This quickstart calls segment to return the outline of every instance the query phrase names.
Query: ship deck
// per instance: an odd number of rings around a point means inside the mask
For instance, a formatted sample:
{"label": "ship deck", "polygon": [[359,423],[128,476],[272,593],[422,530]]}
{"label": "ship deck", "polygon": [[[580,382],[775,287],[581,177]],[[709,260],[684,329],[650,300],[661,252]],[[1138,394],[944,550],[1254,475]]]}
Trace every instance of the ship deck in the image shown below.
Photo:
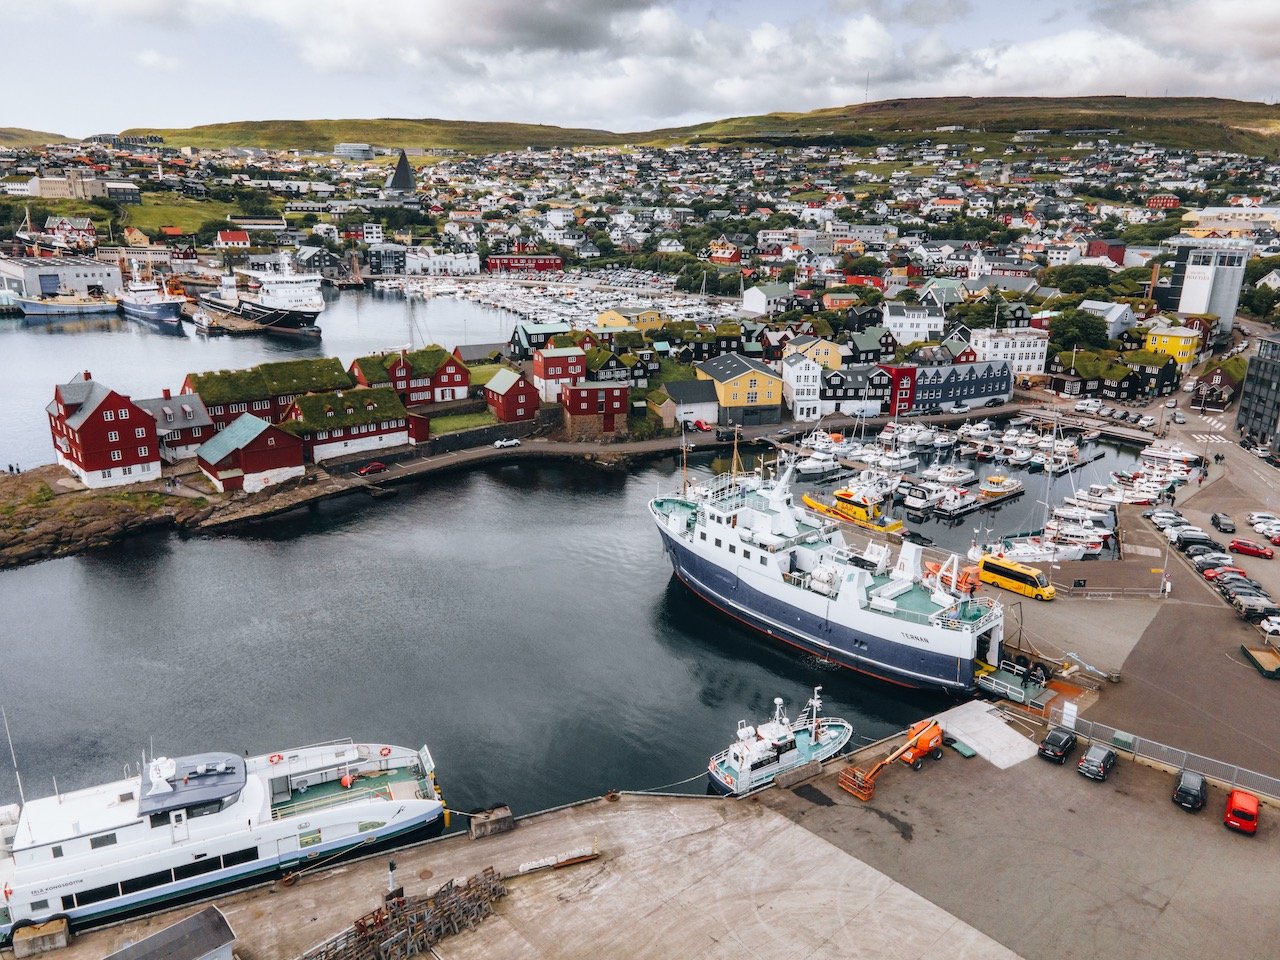
{"label": "ship deck", "polygon": [[417,798],[419,788],[419,777],[413,768],[404,767],[360,775],[350,788],[344,787],[338,780],[312,785],[303,790],[295,787],[288,798],[271,804],[272,819],[279,819],[346,803],[358,798],[376,798],[388,800]]}

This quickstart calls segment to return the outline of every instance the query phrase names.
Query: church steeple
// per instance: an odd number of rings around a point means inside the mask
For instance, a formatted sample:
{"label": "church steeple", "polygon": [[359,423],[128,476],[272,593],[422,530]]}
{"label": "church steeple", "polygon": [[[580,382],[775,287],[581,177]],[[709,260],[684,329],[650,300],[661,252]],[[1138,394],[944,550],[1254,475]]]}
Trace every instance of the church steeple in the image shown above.
{"label": "church steeple", "polygon": [[392,191],[404,193],[414,193],[416,186],[414,173],[404,150],[402,148],[394,171],[388,180],[385,189]]}

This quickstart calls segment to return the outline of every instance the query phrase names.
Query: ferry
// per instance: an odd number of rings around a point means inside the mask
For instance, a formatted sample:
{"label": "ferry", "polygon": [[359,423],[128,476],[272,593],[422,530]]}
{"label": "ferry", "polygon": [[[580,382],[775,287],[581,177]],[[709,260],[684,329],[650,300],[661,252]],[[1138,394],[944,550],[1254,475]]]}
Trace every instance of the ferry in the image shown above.
{"label": "ferry", "polygon": [[0,910],[0,938],[9,941],[15,928],[65,917],[75,930],[285,874],[350,855],[439,833],[447,823],[447,812],[436,784],[434,762],[426,745],[418,749],[346,739],[248,757],[227,753],[206,753],[176,758],[157,757],[141,764],[136,775],[117,781],[0,808],[0,882],[5,900]]}
{"label": "ferry", "polygon": [[326,306],[320,290],[321,280],[320,274],[298,274],[293,271],[289,257],[284,254],[278,270],[258,270],[240,269],[240,273],[260,286],[255,292],[239,292],[234,274],[224,274],[218,287],[200,295],[200,302],[207,307],[249,319],[275,332],[306,336],[320,336],[320,330],[315,322]]}
{"label": "ferry", "polygon": [[871,541],[860,554],[846,547],[837,525],[792,500],[793,464],[784,456],[771,473],[762,467],[753,473],[729,472],[650,501],[649,510],[675,575],[691,592],[725,614],[764,635],[838,665],[908,687],[964,692],[973,690],[981,665],[999,666],[1004,623],[1003,606],[988,598],[968,599],[936,584],[931,587],[922,582],[922,546],[904,541],[893,564],[888,545]]}
{"label": "ferry", "polygon": [[792,723],[785,714],[783,698],[775,697],[773,718],[754,727],[745,720],[739,721],[736,740],[731,746],[711,758],[708,767],[708,778],[713,789],[722,794],[739,796],[770,783],[781,773],[815,762],[820,763],[835,756],[848,744],[853,732],[852,724],[840,718],[820,717],[822,687],[818,686],[797,720]]}

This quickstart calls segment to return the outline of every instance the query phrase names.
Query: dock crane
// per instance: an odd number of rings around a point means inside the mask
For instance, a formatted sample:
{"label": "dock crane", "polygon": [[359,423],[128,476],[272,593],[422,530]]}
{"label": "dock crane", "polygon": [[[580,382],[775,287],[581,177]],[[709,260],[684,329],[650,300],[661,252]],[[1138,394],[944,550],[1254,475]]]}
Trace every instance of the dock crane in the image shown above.
{"label": "dock crane", "polygon": [[901,760],[916,770],[921,769],[925,757],[931,755],[936,761],[943,757],[942,745],[943,729],[936,719],[927,719],[917,722],[908,728],[906,741],[869,769],[857,767],[848,767],[841,772],[838,778],[839,786],[862,801],[869,801],[873,797],[877,777],[895,761]]}

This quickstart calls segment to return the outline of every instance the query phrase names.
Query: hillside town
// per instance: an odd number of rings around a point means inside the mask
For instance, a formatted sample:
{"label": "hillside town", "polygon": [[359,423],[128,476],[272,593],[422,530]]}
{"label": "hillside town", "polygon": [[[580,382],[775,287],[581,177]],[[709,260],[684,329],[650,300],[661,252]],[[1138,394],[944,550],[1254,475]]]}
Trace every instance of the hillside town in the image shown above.
{"label": "hillside town", "polygon": [[[1280,294],[1280,166],[1262,158],[1121,141],[1116,130],[1023,130],[999,150],[950,127],[904,143],[874,147],[698,147],[527,150],[484,155],[335,144],[332,154],[171,148],[156,138],[111,137],[0,152],[0,185],[12,230],[0,262],[0,305],[41,317],[62,297],[112,302],[131,282],[149,278],[195,302],[198,291],[230,275],[283,282],[282,274],[338,287],[366,285],[410,296],[463,295],[521,315],[510,342],[331,361],[296,361],[297,370],[192,374],[168,396],[138,403],[129,444],[99,422],[131,388],[82,379],[58,386],[49,414],[56,457],[90,487],[155,479],[161,463],[193,456],[221,490],[218,465],[256,445],[276,448],[262,469],[243,482],[249,490],[300,474],[302,463],[410,446],[428,438],[433,417],[487,410],[482,425],[536,420],[541,404],[560,409],[550,427],[566,439],[644,437],[700,421],[724,426],[816,421],[833,414],[895,417],[997,406],[1021,390],[1106,401],[1115,410],[1187,390],[1192,406],[1220,413],[1234,407],[1241,432],[1264,445],[1275,433],[1279,411],[1254,403],[1236,316],[1270,321]],[[237,332],[227,301],[200,296],[196,322]],[[90,453],[89,435],[117,436]],[[597,291],[564,306],[572,289]]]}

